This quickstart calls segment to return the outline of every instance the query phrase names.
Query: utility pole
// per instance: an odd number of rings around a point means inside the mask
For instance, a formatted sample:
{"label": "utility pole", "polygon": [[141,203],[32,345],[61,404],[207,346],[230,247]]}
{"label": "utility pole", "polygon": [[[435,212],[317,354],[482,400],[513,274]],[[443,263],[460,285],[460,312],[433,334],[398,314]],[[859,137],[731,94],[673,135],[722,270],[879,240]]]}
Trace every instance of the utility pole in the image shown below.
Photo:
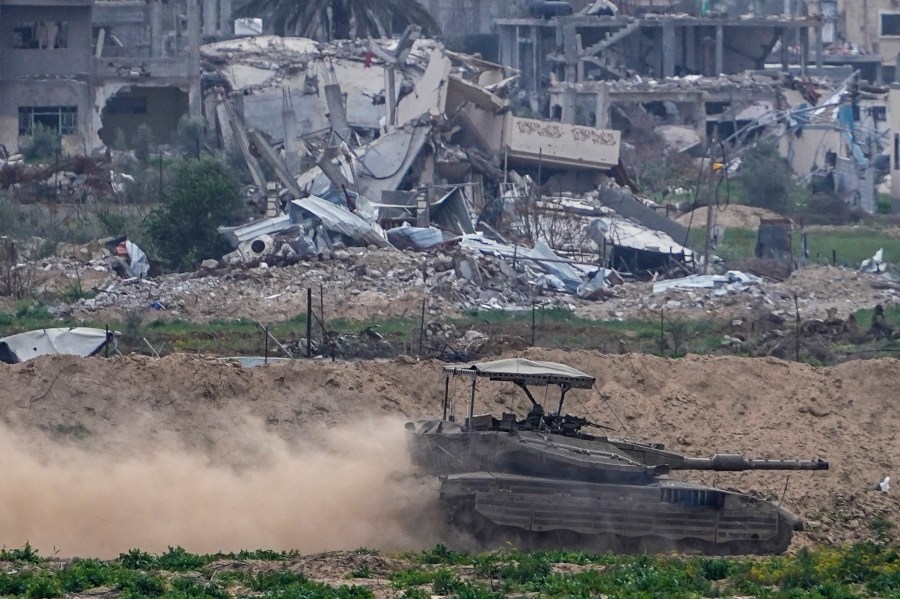
{"label": "utility pole", "polygon": [[714,158],[713,151],[718,141],[718,132],[716,128],[711,139],[708,153],[709,161],[706,198],[707,200],[707,213],[705,237],[704,256],[703,274],[709,274],[710,257],[714,224],[715,196],[715,185],[716,179],[720,170],[724,170],[725,165],[717,162]]}

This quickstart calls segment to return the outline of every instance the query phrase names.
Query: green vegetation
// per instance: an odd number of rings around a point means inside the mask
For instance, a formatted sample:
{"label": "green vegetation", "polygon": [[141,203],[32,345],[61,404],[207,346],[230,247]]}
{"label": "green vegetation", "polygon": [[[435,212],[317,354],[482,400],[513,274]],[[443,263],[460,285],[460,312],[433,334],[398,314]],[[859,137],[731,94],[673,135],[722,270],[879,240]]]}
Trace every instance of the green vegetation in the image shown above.
{"label": "green vegetation", "polygon": [[742,157],[742,167],[737,179],[742,192],[743,201],[748,205],[769,209],[782,214],[786,214],[792,212],[800,200],[804,199],[805,193],[795,181],[791,168],[785,159],[780,156],[774,142],[759,142],[747,148]]}
{"label": "green vegetation", "polygon": [[[736,349],[722,346],[723,336],[733,333],[728,323],[683,318],[665,311],[657,311],[653,318],[597,321],[579,317],[566,309],[537,307],[534,311],[470,310],[455,318],[427,321],[427,329],[435,331],[434,336],[424,338],[423,354],[456,360],[469,358],[452,353],[465,345],[456,338],[469,330],[479,331],[498,344],[494,351],[526,347],[532,344],[532,331],[535,346],[596,350],[609,353],[633,351],[678,358],[691,353],[734,354]],[[122,333],[119,343],[120,352],[150,353],[144,337],[158,350],[228,356],[241,355],[262,356],[265,350],[264,334],[254,320],[216,320],[203,323],[184,320],[142,320],[154,313],[126,313],[122,321],[77,322],[54,318],[45,304],[25,299],[18,301],[9,312],[0,312],[0,334],[6,335],[29,330],[70,325],[75,326],[109,327]],[[329,355],[331,339],[338,339],[336,357],[345,358],[370,355],[387,356],[410,352],[418,353],[420,321],[413,317],[357,320],[336,319],[326,322],[325,355]],[[802,354],[801,358],[816,364],[838,361],[843,357],[899,351],[895,340],[877,339],[867,333],[872,320],[872,309],[862,309],[853,314],[860,334],[846,339],[836,340],[832,353],[826,357]],[[287,320],[269,324],[269,332],[283,344],[296,346],[306,333],[306,314],[299,314]],[[900,306],[887,306],[884,312],[886,324],[900,330]],[[89,436],[90,432],[74,429],[54,432],[77,439]],[[312,327],[313,339],[318,342],[323,336],[321,323],[314,319]],[[285,356],[270,340],[269,356]],[[386,344],[366,334],[367,329],[384,337]],[[448,340],[440,332],[449,328],[454,332]],[[744,348],[743,355],[756,355]],[[764,326],[756,334],[765,335]],[[756,336],[751,336],[747,341],[752,344]]]}
{"label": "green vegetation", "polygon": [[[809,263],[814,264],[831,264],[833,252],[838,265],[856,268],[864,260],[872,257],[879,248],[883,248],[885,259],[888,263],[900,264],[900,237],[873,226],[855,226],[851,227],[812,227],[808,228]],[[755,230],[747,228],[729,228],[714,253],[727,261],[743,260],[754,256],[757,234]],[[687,245],[701,250],[705,237],[705,227],[692,227]],[[801,236],[799,231],[795,230],[792,239],[795,258],[801,255]]]}
{"label": "green vegetation", "polygon": [[348,569],[345,578],[359,580],[361,584],[331,585],[311,580],[289,562],[299,554],[261,550],[226,554],[195,555],[177,546],[157,556],[134,549],[113,560],[77,559],[51,564],[29,546],[1,552],[0,559],[13,565],[0,575],[0,594],[40,599],[109,588],[128,598],[146,597],[227,599],[239,597],[371,599],[377,595],[372,591],[389,585],[399,597],[422,599],[434,594],[469,599],[533,596],[556,598],[609,596],[629,599],[755,596],[770,599],[831,599],[881,597],[900,599],[900,554],[888,535],[883,542],[866,542],[844,547],[804,548],[792,555],[730,558],[662,555],[621,555],[563,551],[525,553],[514,550],[477,554],[456,552],[441,545],[425,552],[397,555],[393,571],[376,571],[365,559],[375,552],[346,554],[338,562]]}
{"label": "green vegetation", "polygon": [[25,159],[31,161],[42,159],[51,159],[59,156],[61,149],[61,136],[55,131],[47,127],[40,123],[35,123],[32,130],[30,138],[26,145],[22,149],[22,153]]}
{"label": "green vegetation", "polygon": [[219,225],[235,224],[240,221],[242,206],[237,183],[225,170],[222,164],[213,158],[205,157],[196,160],[179,161],[173,164],[173,184],[168,187],[162,199],[162,206],[150,215],[147,228],[157,254],[172,268],[184,270],[189,269],[205,258],[218,258],[230,249],[224,239],[216,230]]}

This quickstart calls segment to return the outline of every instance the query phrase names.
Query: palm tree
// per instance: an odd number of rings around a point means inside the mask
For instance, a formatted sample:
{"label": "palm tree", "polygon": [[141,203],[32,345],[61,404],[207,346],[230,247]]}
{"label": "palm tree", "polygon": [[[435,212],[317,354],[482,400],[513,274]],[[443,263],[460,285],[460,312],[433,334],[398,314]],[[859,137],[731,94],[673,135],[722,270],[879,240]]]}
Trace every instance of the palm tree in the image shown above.
{"label": "palm tree", "polygon": [[395,24],[400,30],[409,24],[419,25],[425,35],[433,35],[440,32],[439,26],[431,15],[418,0],[248,0],[234,12],[239,17],[262,17],[270,23],[268,28],[278,35],[296,35],[313,38],[338,39],[348,39],[352,37],[379,37],[391,34]]}

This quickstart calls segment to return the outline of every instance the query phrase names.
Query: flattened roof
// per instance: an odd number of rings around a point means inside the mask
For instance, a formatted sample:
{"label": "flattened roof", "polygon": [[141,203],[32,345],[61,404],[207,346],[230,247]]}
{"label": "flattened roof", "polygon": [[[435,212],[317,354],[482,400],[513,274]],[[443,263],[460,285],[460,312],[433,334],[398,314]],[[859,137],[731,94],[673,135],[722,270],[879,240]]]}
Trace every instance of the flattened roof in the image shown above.
{"label": "flattened roof", "polygon": [[596,378],[578,370],[562,364],[542,361],[536,361],[520,358],[513,358],[479,363],[444,366],[444,376],[459,375],[488,377],[490,380],[519,382],[525,384],[543,386],[554,384],[562,384],[577,388],[590,389],[594,384]]}

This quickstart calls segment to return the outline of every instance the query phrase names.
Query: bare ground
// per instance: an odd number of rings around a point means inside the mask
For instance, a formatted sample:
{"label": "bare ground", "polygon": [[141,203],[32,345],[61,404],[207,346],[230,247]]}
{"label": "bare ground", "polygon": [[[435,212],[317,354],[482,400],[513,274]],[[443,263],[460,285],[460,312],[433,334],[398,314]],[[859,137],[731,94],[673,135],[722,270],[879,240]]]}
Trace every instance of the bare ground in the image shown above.
{"label": "bare ground", "polygon": [[[425,548],[442,540],[434,521],[433,489],[412,484],[403,446],[402,420],[437,415],[442,391],[439,362],[405,359],[343,363],[297,361],[248,370],[201,356],[173,355],[157,360],[132,355],[107,360],[52,356],[13,366],[0,365],[0,406],[6,426],[0,447],[6,465],[4,491],[0,496],[0,545],[19,546],[27,539],[41,549],[62,548],[63,554],[113,556],[136,545],[151,551],[178,544],[197,552],[262,547],[310,552],[365,547],[393,550]],[[900,504],[895,493],[878,493],[874,484],[887,474],[896,476],[900,447],[897,436],[900,361],[888,359],[849,362],[826,369],[772,359],[692,356],[674,361],[645,355],[603,355],[594,352],[533,349],[518,355],[566,363],[598,376],[597,391],[570,393],[568,410],[618,428],[612,435],[663,442],[672,449],[704,457],[717,452],[740,452],[752,457],[824,457],[832,462],[829,472],[684,473],[684,477],[779,500],[810,523],[808,530],[796,536],[796,544],[848,542],[872,536],[871,524],[879,518],[900,525]],[[511,389],[484,384],[478,399],[479,411],[523,410],[523,401]]]}

